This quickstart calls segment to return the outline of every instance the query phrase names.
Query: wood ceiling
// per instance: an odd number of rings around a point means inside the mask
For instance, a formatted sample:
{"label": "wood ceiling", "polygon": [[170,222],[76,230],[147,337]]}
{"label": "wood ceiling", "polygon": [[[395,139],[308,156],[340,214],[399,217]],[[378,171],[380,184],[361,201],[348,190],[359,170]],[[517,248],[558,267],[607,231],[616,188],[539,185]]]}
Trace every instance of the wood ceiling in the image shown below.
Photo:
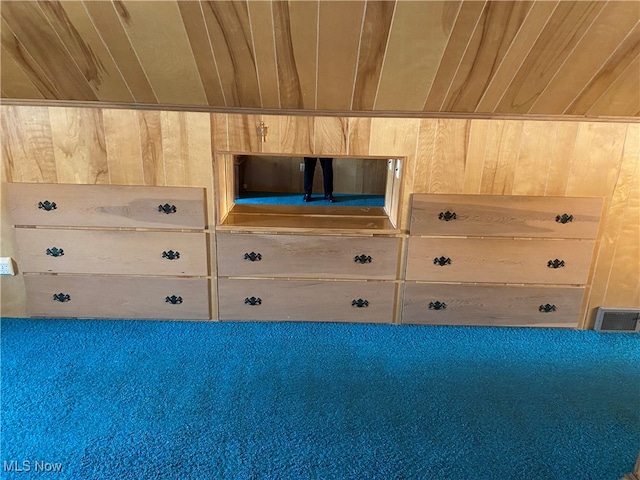
{"label": "wood ceiling", "polygon": [[640,1],[365,1],[87,1],[2,1],[1,95],[5,99],[53,100],[194,107],[298,110],[349,113],[369,112],[407,114],[555,115],[601,117],[640,117]]}

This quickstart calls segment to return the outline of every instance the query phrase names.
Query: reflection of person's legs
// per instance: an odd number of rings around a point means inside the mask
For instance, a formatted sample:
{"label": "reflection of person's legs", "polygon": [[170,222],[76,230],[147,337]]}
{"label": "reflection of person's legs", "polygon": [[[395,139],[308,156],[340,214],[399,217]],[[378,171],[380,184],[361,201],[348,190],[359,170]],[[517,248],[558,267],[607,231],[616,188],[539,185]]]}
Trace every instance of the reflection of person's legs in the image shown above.
{"label": "reflection of person's legs", "polygon": [[310,200],[313,187],[314,174],[317,162],[317,158],[308,157],[304,157],[304,191],[305,193],[304,198],[305,202]]}
{"label": "reflection of person's legs", "polygon": [[333,158],[321,158],[320,161],[323,172],[323,179],[324,195],[326,199],[333,201],[333,169],[332,162]]}

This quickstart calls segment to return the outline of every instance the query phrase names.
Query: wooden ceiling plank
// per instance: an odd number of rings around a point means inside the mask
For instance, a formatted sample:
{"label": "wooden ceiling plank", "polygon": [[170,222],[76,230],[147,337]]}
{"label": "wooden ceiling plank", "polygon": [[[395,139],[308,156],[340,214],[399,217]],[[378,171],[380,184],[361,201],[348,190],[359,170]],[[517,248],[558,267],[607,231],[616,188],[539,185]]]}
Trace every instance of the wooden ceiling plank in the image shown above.
{"label": "wooden ceiling plank", "polygon": [[272,1],[249,0],[248,8],[253,47],[255,54],[256,69],[258,74],[261,102],[262,108],[280,108],[281,104],[278,72],[280,67],[276,53],[276,47],[275,32],[276,28],[272,11]]}
{"label": "wooden ceiling plank", "polygon": [[115,62],[134,98],[134,102],[146,104],[156,104],[158,101],[154,92],[126,33],[117,15],[112,3],[108,1],[88,1],[84,0],[83,4],[95,27]]}
{"label": "wooden ceiling plank", "polygon": [[207,105],[222,107],[226,106],[224,97],[207,29],[205,24],[200,2],[194,1],[179,1],[178,5],[183,23],[187,34],[207,100]]}
{"label": "wooden ceiling plank", "polygon": [[567,108],[618,46],[638,22],[638,5],[634,2],[607,2],[600,14],[582,39],[568,57],[553,79],[531,107],[528,113],[539,114],[561,114]]}
{"label": "wooden ceiling plank", "polygon": [[168,104],[201,105],[207,102],[205,93],[196,63],[180,13],[177,2],[173,1],[158,2],[118,1],[115,5],[122,24],[126,31],[159,102]]}
{"label": "wooden ceiling plank", "polygon": [[[319,0],[314,1],[289,2],[289,17],[290,21],[289,28],[291,32],[291,44],[295,61],[296,73],[299,80],[303,109],[315,109],[317,105],[317,71],[318,49],[318,30]],[[273,9],[275,18],[275,2]]]}
{"label": "wooden ceiling plank", "polygon": [[259,86],[250,30],[247,6],[245,2],[221,1],[203,1],[202,6],[205,19],[214,53],[227,106],[232,107],[261,108],[261,103]]}
{"label": "wooden ceiling plank", "polygon": [[54,83],[64,99],[86,101],[98,100],[96,95],[74,61],[38,6],[35,2],[2,2],[2,16],[14,34],[37,63],[50,81]]}
{"label": "wooden ceiling plank", "polygon": [[475,110],[496,70],[503,60],[534,3],[527,1],[501,1],[499,2],[490,2],[485,9],[471,39],[444,101],[442,110],[460,112]]}
{"label": "wooden ceiling plank", "polygon": [[621,75],[637,57],[640,50],[640,24],[636,26],[608,59],[580,93],[563,113],[571,115],[584,115],[597,101],[605,92],[610,85]]}
{"label": "wooden ceiling plank", "polygon": [[381,111],[422,111],[425,99],[425,89],[429,88],[436,74],[439,62],[443,55],[459,6],[459,1],[432,1],[426,2],[398,1],[396,6],[381,74],[374,109]]}
{"label": "wooden ceiling plank", "polygon": [[[278,88],[278,101],[281,106],[285,108],[302,108],[304,103],[302,90],[296,62],[296,57],[293,45],[293,39],[291,27],[291,20],[289,4],[285,2],[274,2],[268,18],[272,20],[275,45],[274,58],[277,76],[275,80]],[[315,42],[309,46],[308,52],[315,52]]]}
{"label": "wooden ceiling plank", "polygon": [[8,24],[2,18],[0,31],[2,40],[1,41],[2,46],[9,55],[21,69],[45,99],[61,99],[62,96],[48,78],[19,40],[12,31]]}
{"label": "wooden ceiling plank", "polygon": [[496,113],[527,113],[568,56],[598,15],[606,3],[595,0],[587,2],[560,2],[509,86],[496,109]]}
{"label": "wooden ceiling plank", "polygon": [[81,1],[65,1],[60,2],[40,1],[38,4],[86,79],[100,101],[111,101],[124,103],[133,102],[133,97],[112,58],[95,28]]}
{"label": "wooden ceiling plank", "polygon": [[607,116],[615,114],[632,117],[640,115],[640,57],[636,57],[635,61],[631,63],[624,73],[613,82],[609,88],[588,111],[586,115],[597,116]]}
{"label": "wooden ceiling plank", "polygon": [[462,3],[457,17],[435,77],[427,96],[423,107],[423,111],[428,112],[440,112],[441,108],[452,81],[455,76],[468,45],[471,37],[482,14],[485,8],[486,2],[482,1],[479,2],[466,0]]}
{"label": "wooden ceiling plank", "polygon": [[350,111],[368,111],[373,110],[386,50],[396,3],[395,1],[378,1],[366,3],[364,22],[360,43],[353,96]]}
{"label": "wooden ceiling plank", "polygon": [[494,112],[504,93],[548,21],[557,5],[558,1],[541,1],[534,4],[500,64],[496,69],[474,111],[479,112]]}
{"label": "wooden ceiling plank", "polygon": [[348,111],[351,106],[361,30],[363,19],[365,1],[342,1],[322,0],[319,4],[319,29],[317,79],[317,110],[331,110]]}
{"label": "wooden ceiling plank", "polygon": [[4,46],[2,46],[0,57],[0,83],[2,86],[2,94],[3,98],[34,99],[42,99],[45,97],[32,82],[29,77],[15,60]]}

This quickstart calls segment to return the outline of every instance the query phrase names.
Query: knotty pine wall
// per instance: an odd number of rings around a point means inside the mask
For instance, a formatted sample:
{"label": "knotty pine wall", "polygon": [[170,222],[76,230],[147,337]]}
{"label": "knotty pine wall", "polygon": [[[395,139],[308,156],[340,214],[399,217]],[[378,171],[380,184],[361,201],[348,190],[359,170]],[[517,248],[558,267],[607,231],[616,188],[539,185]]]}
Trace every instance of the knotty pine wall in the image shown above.
{"label": "knotty pine wall", "polygon": [[[410,193],[451,193],[565,196],[600,196],[606,198],[600,234],[596,247],[593,279],[580,328],[592,328],[596,306],[640,308],[640,123],[523,119],[480,119],[344,117],[230,114],[177,111],[2,105],[1,109],[2,131],[2,183],[17,182],[194,186],[206,188],[210,226],[214,224],[215,203],[213,151],[339,156],[384,156],[405,158],[399,228],[407,230],[409,215]],[[5,316],[26,316],[24,287],[20,276],[1,278],[1,313]],[[0,255],[17,257],[5,188],[2,189],[2,222]],[[269,128],[266,142],[260,142],[254,127],[262,120]],[[215,266],[215,249],[211,246],[212,261]]]}

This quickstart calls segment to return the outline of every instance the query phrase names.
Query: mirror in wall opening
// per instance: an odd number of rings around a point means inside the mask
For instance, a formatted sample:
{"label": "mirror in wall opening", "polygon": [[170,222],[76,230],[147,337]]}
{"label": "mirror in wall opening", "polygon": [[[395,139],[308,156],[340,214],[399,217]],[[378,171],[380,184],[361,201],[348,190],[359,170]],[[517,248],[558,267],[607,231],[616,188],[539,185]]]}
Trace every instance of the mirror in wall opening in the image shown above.
{"label": "mirror in wall opening", "polygon": [[393,173],[391,161],[385,158],[328,158],[318,157],[317,161],[308,161],[303,157],[239,155],[234,158],[235,195],[235,204],[302,205],[323,206],[321,205],[347,206],[384,207],[387,184]]}

